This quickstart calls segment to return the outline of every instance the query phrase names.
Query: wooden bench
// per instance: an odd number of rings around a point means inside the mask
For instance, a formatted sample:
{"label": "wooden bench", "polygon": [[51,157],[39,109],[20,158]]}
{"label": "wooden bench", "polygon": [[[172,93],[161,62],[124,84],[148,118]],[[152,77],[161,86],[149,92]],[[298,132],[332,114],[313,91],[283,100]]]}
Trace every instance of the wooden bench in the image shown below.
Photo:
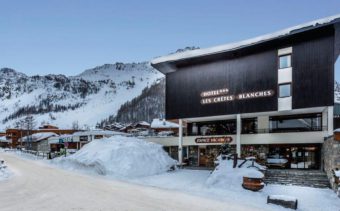
{"label": "wooden bench", "polygon": [[270,204],[275,204],[286,208],[295,209],[296,211],[298,204],[298,200],[294,197],[282,195],[269,195],[267,198],[267,204],[272,203]]}

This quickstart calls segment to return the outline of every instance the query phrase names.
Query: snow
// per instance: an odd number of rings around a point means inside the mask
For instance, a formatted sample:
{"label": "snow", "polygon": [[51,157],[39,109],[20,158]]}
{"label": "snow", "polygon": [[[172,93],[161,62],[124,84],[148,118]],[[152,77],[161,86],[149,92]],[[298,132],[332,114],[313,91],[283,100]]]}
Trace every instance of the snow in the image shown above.
{"label": "snow", "polygon": [[13,174],[11,172],[5,164],[6,163],[2,163],[3,160],[0,156],[0,182],[9,178],[11,178],[9,177]]}
{"label": "snow", "polygon": [[[207,180],[211,180],[212,175],[211,171],[203,170],[194,170],[180,169],[175,171],[165,172],[153,175],[137,177],[124,177],[123,182],[138,184],[143,190],[152,187],[158,190],[166,189],[171,191],[172,195],[169,200],[173,199],[179,194],[192,195],[194,198],[198,196],[197,200],[202,204],[202,200],[212,200],[216,203],[224,203],[231,206],[236,205],[241,205],[245,207],[245,210],[256,210],[271,211],[275,210],[280,211],[285,211],[288,209],[271,204],[267,204],[267,196],[274,195],[293,196],[299,200],[298,210],[303,211],[330,211],[339,210],[340,205],[340,201],[336,194],[330,189],[324,189],[296,186],[274,185],[266,185],[260,192],[254,192],[246,190],[241,187],[241,179],[244,174],[239,174],[240,178],[236,178],[232,173],[229,173],[222,178],[224,182],[221,186],[217,183],[210,184]],[[96,180],[100,175],[92,174],[88,171],[82,172],[92,177],[76,176],[78,178],[69,183],[70,187],[85,187],[92,184],[98,187]],[[60,187],[61,182],[66,180],[59,180],[65,176],[57,175],[62,172],[57,170],[49,171],[54,168],[47,168],[43,165],[39,171],[39,174],[46,175],[45,178],[53,178],[57,185],[53,186],[53,192],[55,195],[55,190],[61,191]],[[30,181],[35,178],[39,178],[39,184],[42,183],[46,186],[50,186],[53,182],[44,180],[34,174],[37,170],[32,171],[31,168],[36,169],[41,165],[34,165],[26,162],[22,164],[22,168],[27,168],[23,173],[31,175]],[[240,169],[232,169],[231,163],[226,163],[229,167],[228,171],[241,171],[255,168],[246,168],[252,163],[249,161]],[[105,181],[118,182],[115,177],[105,177]],[[76,182],[86,178],[90,179],[81,185]],[[77,165],[69,169],[78,170],[82,167]],[[33,162],[46,163],[50,161],[44,160],[33,161]],[[58,164],[48,166],[56,168],[63,167]],[[30,182],[25,184],[37,185]],[[101,194],[102,192],[98,190],[96,193]],[[199,202],[195,203],[193,201],[192,207]],[[62,185],[62,187],[69,187],[69,186]],[[91,158],[91,155],[85,156]],[[73,188],[66,192],[74,190]],[[246,207],[253,207],[251,208],[246,209]],[[48,188],[46,191],[52,190]],[[119,191],[124,191],[124,188]],[[64,188],[62,191],[65,193]],[[111,188],[116,186],[110,186]]]}
{"label": "snow", "polygon": [[[87,70],[83,73],[77,76],[72,77],[52,76],[48,78],[58,78],[55,80],[49,80],[45,78],[48,76],[41,76],[37,79],[12,71],[9,75],[0,70],[0,89],[4,87],[10,89],[12,95],[0,97],[0,122],[21,108],[28,106],[38,106],[44,100],[54,104],[63,106],[81,104],[82,106],[74,110],[70,109],[66,111],[54,112],[33,115],[38,126],[44,121],[57,126],[60,128],[71,128],[73,122],[77,120],[80,126],[85,126],[94,127],[96,123],[107,118],[111,115],[115,115],[121,105],[141,94],[143,89],[157,82],[165,76],[150,66],[149,62],[140,63],[122,64],[118,65],[114,64],[106,65]],[[82,80],[85,80],[87,84],[91,84],[96,88],[100,90],[96,93],[90,93],[83,98],[77,93],[73,93],[71,89],[80,89],[83,85]],[[57,79],[69,80],[70,86],[70,91],[60,90],[54,87],[55,83],[60,80]],[[4,130],[8,127],[14,127],[16,121],[24,119],[22,118],[10,120],[4,124],[0,124],[0,130]],[[134,81],[134,87],[127,85],[129,81]]]}
{"label": "snow", "polygon": [[[247,161],[241,168],[238,168],[238,164],[239,166],[243,161],[244,160],[238,160],[238,163],[236,167],[237,168],[233,168],[233,160],[226,160],[228,159],[223,160],[220,155],[217,159],[217,161],[218,165],[207,180],[206,184],[209,186],[216,187],[223,187],[227,189],[233,189],[238,190],[243,187],[240,186],[243,182],[243,177],[259,178],[263,178],[264,174],[259,171],[256,168],[252,167],[248,168],[249,166],[252,162],[251,161]],[[260,166],[257,163],[256,166]]]}
{"label": "snow", "polygon": [[147,122],[145,121],[141,121],[139,122],[135,125],[149,126],[151,125]]}
{"label": "snow", "polygon": [[340,177],[340,170],[336,170],[335,172],[334,170],[335,176]]}
{"label": "snow", "polygon": [[333,131],[335,132],[340,132],[340,128],[338,128]]}
{"label": "snow", "polygon": [[284,164],[288,162],[288,160],[283,158],[267,158],[267,163],[274,164]]}
{"label": "snow", "polygon": [[3,136],[0,136],[0,142],[4,142],[9,143],[10,141],[5,138],[7,137]]}
{"label": "snow", "polygon": [[92,130],[88,131],[76,132],[71,136],[81,136],[98,135],[104,135],[108,136],[119,135],[125,136],[129,135],[129,134],[122,132],[111,131],[103,130]]}
{"label": "snow", "polygon": [[294,31],[305,28],[318,26],[329,23],[336,20],[340,18],[340,14],[320,19],[299,25],[295,26],[285,29],[269,34],[264,35],[253,38],[239,42],[232,43],[203,49],[199,49],[188,51],[172,54],[152,60],[151,64],[156,64],[165,62],[169,62],[178,60],[192,58],[207,55],[215,54],[219,53],[238,49],[247,46],[263,42],[274,39],[294,33]]}
{"label": "snow", "polygon": [[160,119],[156,118],[158,119],[153,119],[152,123],[151,124],[151,128],[179,128],[179,124],[168,121],[167,121],[164,119]]}
{"label": "snow", "polygon": [[[41,133],[36,133],[31,135],[32,141],[33,142],[39,142],[39,141],[47,139],[51,137],[55,137],[59,136],[55,133],[51,132],[43,132]],[[20,139],[24,142],[30,139],[29,138],[29,137],[27,136],[25,136]]]}
{"label": "snow", "polygon": [[270,195],[269,198],[272,199],[276,200],[291,201],[296,201],[297,199],[298,198],[286,195]]}
{"label": "snow", "polygon": [[91,171],[101,175],[105,175],[122,178],[132,178],[163,173],[167,171],[172,167],[178,163],[168,156],[168,155],[163,149],[161,145],[150,143],[133,137],[115,136],[114,137],[95,140],[86,145],[76,153],[65,158],[58,158],[53,160],[53,163],[61,166],[67,169],[80,169],[84,171]]}
{"label": "snow", "polygon": [[[204,170],[188,170],[184,169],[157,175],[134,179],[129,181],[139,184],[185,192],[191,194],[229,203],[230,204],[241,204],[245,206],[254,206],[261,210],[287,210],[287,209],[274,205],[266,203],[268,195],[284,195],[288,196],[292,195],[298,199],[298,210],[303,211],[332,211],[339,210],[340,204],[340,200],[331,189],[323,189],[307,187],[295,186],[275,185],[267,184],[260,192],[253,192],[242,188],[241,184],[241,179],[234,180],[235,177],[231,176],[231,180],[228,184],[226,177],[225,183],[220,186],[221,183],[211,184],[207,183],[207,181],[211,176],[211,172]],[[237,184],[233,184],[233,182],[238,182]]]}

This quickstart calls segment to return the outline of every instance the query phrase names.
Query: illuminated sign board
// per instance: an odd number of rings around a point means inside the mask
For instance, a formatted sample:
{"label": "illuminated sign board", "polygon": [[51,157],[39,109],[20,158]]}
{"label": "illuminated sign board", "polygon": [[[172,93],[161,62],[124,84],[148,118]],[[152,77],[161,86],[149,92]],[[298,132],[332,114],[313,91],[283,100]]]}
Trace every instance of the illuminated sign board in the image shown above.
{"label": "illuminated sign board", "polygon": [[265,90],[250,92],[235,94],[229,94],[229,89],[225,88],[222,89],[205,91],[204,91],[200,94],[201,98],[201,104],[205,105],[206,104],[219,103],[228,102],[236,100],[244,100],[258,98],[269,97],[273,96],[275,92],[272,90]]}

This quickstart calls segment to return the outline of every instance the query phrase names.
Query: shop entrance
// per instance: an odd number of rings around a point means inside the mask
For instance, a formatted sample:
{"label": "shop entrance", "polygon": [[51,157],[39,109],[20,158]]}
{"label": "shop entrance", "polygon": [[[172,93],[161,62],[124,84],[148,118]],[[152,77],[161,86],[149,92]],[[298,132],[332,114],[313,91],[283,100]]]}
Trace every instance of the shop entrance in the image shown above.
{"label": "shop entrance", "polygon": [[269,167],[277,168],[277,167],[281,168],[292,169],[319,169],[320,167],[321,145],[276,145],[274,146],[269,146],[269,152],[267,160],[267,164],[269,164]]}
{"label": "shop entrance", "polygon": [[318,168],[317,161],[317,148],[315,147],[291,147],[291,158],[290,167],[293,169],[316,169]]}
{"label": "shop entrance", "polygon": [[206,167],[214,167],[214,162],[219,154],[221,146],[219,145],[209,145],[207,146],[199,146],[199,166]]}

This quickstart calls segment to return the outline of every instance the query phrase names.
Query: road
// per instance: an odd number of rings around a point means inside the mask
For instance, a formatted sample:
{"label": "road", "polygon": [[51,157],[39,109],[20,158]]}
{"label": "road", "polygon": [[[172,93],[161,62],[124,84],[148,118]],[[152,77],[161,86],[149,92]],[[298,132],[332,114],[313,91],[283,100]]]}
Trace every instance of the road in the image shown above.
{"label": "road", "polygon": [[23,159],[12,154],[0,152],[0,158],[4,159],[9,167],[15,174],[10,180],[0,182],[0,210],[4,211],[27,210],[108,210],[167,210],[245,210],[257,210],[251,207],[245,207],[241,205],[224,203],[220,201],[198,197],[181,192],[144,186],[114,180],[110,180],[59,169],[37,161]]}

